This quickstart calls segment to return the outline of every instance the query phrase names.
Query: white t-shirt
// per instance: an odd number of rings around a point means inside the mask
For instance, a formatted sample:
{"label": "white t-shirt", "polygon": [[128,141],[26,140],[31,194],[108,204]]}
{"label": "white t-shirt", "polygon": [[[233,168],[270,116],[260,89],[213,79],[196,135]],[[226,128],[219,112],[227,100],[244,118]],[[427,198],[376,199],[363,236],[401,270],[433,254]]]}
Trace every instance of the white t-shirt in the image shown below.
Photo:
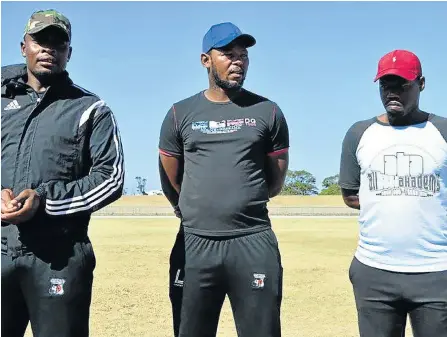
{"label": "white t-shirt", "polygon": [[396,127],[385,124],[375,118],[355,123],[348,131],[343,141],[339,183],[342,188],[355,190],[359,190],[360,211],[359,220],[360,230],[359,241],[355,256],[361,262],[371,267],[398,272],[430,272],[447,270],[447,118],[430,114],[427,122],[403,127]]}

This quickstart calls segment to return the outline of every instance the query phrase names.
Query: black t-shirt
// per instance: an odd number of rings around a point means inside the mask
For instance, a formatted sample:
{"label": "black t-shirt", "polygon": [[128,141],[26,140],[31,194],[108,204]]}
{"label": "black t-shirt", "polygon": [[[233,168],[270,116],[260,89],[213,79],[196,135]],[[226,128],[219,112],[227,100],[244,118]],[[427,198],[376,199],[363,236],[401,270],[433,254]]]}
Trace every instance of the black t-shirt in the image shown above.
{"label": "black t-shirt", "polygon": [[224,103],[211,102],[205,96],[203,91],[173,105],[166,115],[161,128],[159,148],[161,153],[184,158],[184,170],[179,203],[186,232],[209,236],[228,236],[256,232],[267,228],[271,225],[266,205],[269,199],[265,170],[267,156],[278,151],[286,151],[289,146],[289,136],[287,123],[282,112],[276,103],[245,90],[236,100]]}

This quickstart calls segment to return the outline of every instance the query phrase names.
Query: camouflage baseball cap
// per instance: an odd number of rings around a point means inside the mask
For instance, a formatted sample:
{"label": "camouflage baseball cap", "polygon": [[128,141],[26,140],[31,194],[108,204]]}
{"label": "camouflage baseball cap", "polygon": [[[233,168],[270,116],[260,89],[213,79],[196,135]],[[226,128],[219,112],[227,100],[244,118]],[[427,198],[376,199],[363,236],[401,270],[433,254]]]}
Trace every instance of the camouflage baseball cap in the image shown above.
{"label": "camouflage baseball cap", "polygon": [[24,36],[27,34],[33,34],[39,32],[48,27],[53,26],[57,27],[63,30],[67,35],[70,42],[71,40],[71,25],[69,20],[62,14],[53,9],[37,11],[32,14],[25,27]]}

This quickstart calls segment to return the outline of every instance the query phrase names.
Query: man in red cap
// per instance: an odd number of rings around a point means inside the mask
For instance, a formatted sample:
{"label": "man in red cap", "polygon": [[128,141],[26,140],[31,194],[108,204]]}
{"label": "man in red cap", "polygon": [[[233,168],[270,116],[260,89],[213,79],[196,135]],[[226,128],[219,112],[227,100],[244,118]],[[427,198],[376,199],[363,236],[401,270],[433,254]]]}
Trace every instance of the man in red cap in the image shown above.
{"label": "man in red cap", "polygon": [[359,330],[362,337],[400,337],[404,335],[407,315],[410,315],[414,337],[447,337],[447,187],[447,119],[421,110],[419,106],[419,97],[425,86],[420,59],[410,51],[396,50],[384,55],[379,62],[377,74],[374,81],[379,81],[380,95],[386,112],[379,116],[353,124],[343,140],[339,182],[346,205],[359,210],[359,243],[349,270],[349,277],[353,287],[358,315]]}

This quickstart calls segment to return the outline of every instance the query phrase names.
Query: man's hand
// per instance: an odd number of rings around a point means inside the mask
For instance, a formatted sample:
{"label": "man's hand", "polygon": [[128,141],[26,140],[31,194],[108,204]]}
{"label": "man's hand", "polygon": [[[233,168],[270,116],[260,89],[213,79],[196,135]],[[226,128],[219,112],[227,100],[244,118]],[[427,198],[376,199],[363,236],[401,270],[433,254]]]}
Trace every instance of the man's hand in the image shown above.
{"label": "man's hand", "polygon": [[1,214],[11,213],[14,212],[18,211],[21,207],[21,203],[20,203],[16,200],[14,200],[14,195],[11,189],[4,189],[2,190],[1,191]]}
{"label": "man's hand", "polygon": [[176,216],[176,217],[181,219],[182,217],[182,215],[179,207],[178,205],[174,207],[174,212]]}
{"label": "man's hand", "polygon": [[40,199],[36,191],[31,189],[26,189],[11,201],[12,204],[14,200],[17,205],[24,205],[20,209],[12,212],[3,213],[3,190],[2,193],[2,209],[1,220],[9,223],[16,224],[16,225],[25,222],[29,220],[34,216],[38,209],[40,204]]}

